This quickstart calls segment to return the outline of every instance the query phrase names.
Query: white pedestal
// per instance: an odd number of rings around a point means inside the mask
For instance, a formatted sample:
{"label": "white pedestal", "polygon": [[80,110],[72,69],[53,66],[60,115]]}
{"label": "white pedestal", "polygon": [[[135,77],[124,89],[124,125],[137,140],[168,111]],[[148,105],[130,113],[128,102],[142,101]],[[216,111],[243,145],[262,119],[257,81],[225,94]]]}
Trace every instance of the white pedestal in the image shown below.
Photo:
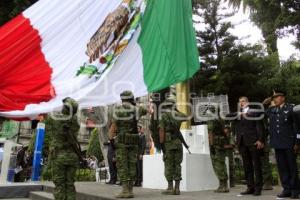
{"label": "white pedestal", "polygon": [[[192,191],[211,190],[216,189],[219,185],[218,180],[214,172],[209,152],[208,135],[207,130],[207,126],[201,125],[202,126],[193,127],[193,129],[189,131],[189,130],[183,132],[184,135],[192,153],[193,154],[188,154],[185,150],[184,152],[182,166],[182,174],[181,191]],[[164,175],[164,164],[162,158],[162,154],[157,154],[155,155],[150,155],[144,156],[143,183],[143,188],[158,189],[165,189],[167,186],[167,182]]]}

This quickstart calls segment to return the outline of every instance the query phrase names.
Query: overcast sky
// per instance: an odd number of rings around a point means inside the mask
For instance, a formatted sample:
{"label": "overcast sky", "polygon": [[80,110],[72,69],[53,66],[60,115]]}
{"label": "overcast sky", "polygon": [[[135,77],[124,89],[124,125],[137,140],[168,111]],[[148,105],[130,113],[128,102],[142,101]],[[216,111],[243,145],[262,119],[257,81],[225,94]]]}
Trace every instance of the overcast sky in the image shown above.
{"label": "overcast sky", "polygon": [[[244,38],[244,39],[240,41],[244,44],[250,43],[253,44],[257,43],[261,43],[263,42],[263,38],[260,29],[251,22],[249,18],[249,11],[244,12],[242,8],[237,12],[238,13],[234,16],[227,19],[232,22],[235,26],[235,28],[230,32],[233,34],[239,37],[240,38]],[[296,51],[295,47],[290,43],[296,39],[293,35],[289,35],[289,36],[282,38],[278,40],[278,45],[280,57],[281,60],[286,60],[290,58],[290,56],[295,55],[300,58],[300,53],[297,49]],[[225,7],[229,8],[223,12],[229,13],[233,11],[233,9],[226,4],[228,3],[223,3]]]}

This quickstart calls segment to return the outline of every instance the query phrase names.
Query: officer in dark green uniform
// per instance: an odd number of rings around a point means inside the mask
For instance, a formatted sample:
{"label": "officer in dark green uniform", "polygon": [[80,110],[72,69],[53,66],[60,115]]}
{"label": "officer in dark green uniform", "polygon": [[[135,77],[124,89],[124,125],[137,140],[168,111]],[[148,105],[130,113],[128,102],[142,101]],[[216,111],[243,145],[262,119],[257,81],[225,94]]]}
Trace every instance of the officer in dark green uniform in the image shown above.
{"label": "officer in dark green uniform", "polygon": [[[182,119],[186,116],[175,109],[175,99],[170,97],[164,103],[164,107],[163,112],[160,117],[159,124],[159,131],[160,141],[164,155],[165,172],[165,176],[168,182],[168,187],[162,194],[180,195],[180,181],[182,180],[181,171],[181,165],[183,158],[183,150],[182,143],[176,134],[176,129],[180,129],[181,124],[184,120]],[[175,189],[173,186],[173,181],[175,181]]]}
{"label": "officer in dark green uniform", "polygon": [[50,134],[50,150],[49,161],[52,168],[53,177],[53,181],[55,185],[54,194],[55,200],[76,200],[76,193],[74,184],[74,180],[76,172],[79,162],[79,158],[81,152],[80,147],[76,139],[79,128],[79,126],[76,115],[78,107],[78,105],[76,101],[70,98],[63,99],[63,107],[62,112],[56,114],[47,118],[46,123],[46,134]]}
{"label": "officer in dark green uniform", "polygon": [[121,95],[122,104],[115,107],[114,111],[113,122],[110,128],[110,139],[115,139],[116,154],[118,174],[122,185],[122,190],[120,194],[116,195],[117,198],[134,198],[133,189],[133,183],[136,178],[136,166],[138,150],[139,138],[137,126],[138,116],[136,116],[140,113],[136,106],[135,107],[134,97],[131,91],[123,91]]}
{"label": "officer in dark green uniform", "polygon": [[226,157],[228,153],[227,150],[232,150],[233,146],[231,142],[230,136],[226,135],[224,129],[225,131],[225,126],[224,122],[220,119],[215,119],[208,122],[208,127],[210,139],[210,146],[212,163],[216,174],[219,180],[219,186],[217,190],[215,190],[215,192],[220,193],[225,193],[229,192],[228,181],[228,175],[226,165]]}

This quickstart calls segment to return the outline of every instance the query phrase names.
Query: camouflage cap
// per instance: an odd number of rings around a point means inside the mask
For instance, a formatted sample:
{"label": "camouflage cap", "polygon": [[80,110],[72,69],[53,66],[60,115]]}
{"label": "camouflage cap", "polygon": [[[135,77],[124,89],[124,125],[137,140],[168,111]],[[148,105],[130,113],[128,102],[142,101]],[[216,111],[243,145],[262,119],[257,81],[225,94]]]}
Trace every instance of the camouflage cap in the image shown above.
{"label": "camouflage cap", "polygon": [[62,100],[63,102],[63,107],[64,107],[63,109],[67,107],[68,108],[72,107],[73,114],[74,114],[76,113],[78,109],[78,105],[77,101],[69,97],[66,98]]}
{"label": "camouflage cap", "polygon": [[121,100],[129,100],[134,99],[134,96],[132,92],[130,91],[124,91],[120,94]]}
{"label": "camouflage cap", "polygon": [[173,105],[176,104],[176,97],[173,95],[171,95],[165,99],[164,103],[169,105]]}

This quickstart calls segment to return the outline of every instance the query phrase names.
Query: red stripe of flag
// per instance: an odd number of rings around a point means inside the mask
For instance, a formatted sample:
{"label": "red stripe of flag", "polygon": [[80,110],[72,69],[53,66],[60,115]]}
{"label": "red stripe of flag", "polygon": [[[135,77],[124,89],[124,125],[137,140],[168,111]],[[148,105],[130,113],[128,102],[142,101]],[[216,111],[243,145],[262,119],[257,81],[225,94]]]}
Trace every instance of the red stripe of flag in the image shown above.
{"label": "red stripe of flag", "polygon": [[0,28],[0,112],[4,111],[23,110],[27,104],[38,103],[44,101],[48,101],[53,98],[55,93],[51,83],[51,79],[52,69],[46,60],[44,55],[41,50],[41,38],[38,31],[34,29],[30,23],[30,20],[21,15],[20,15],[15,18]]}

